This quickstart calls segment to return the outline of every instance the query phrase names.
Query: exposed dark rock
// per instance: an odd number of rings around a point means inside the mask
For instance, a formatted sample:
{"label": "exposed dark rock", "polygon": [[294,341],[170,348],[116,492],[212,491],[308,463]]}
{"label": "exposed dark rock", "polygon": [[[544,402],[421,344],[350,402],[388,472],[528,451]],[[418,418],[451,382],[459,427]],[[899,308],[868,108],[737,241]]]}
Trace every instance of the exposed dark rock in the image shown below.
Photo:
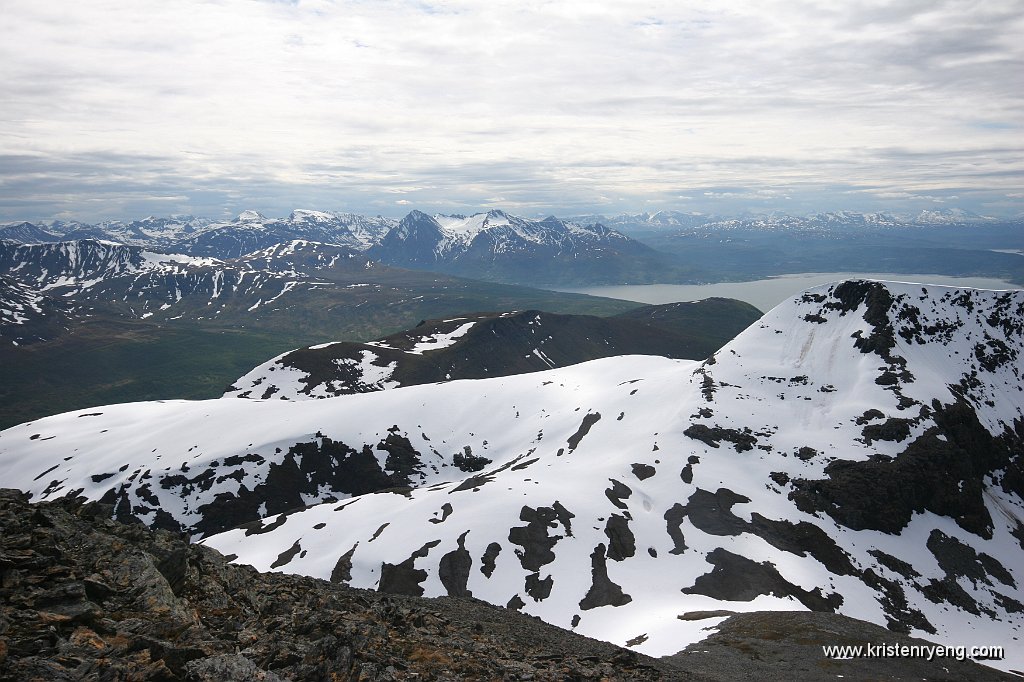
{"label": "exposed dark rock", "polygon": [[481,571],[486,577],[490,578],[495,568],[495,562],[501,550],[501,545],[495,542],[491,542],[487,547],[481,561]]}
{"label": "exposed dark rock", "polygon": [[750,451],[757,444],[757,440],[748,427],[741,430],[718,427],[709,427],[703,424],[692,424],[682,433],[689,437],[702,442],[717,449],[721,441],[731,442],[737,452]]}
{"label": "exposed dark rock", "polygon": [[334,568],[330,577],[330,582],[335,583],[347,583],[351,580],[352,558],[359,543],[357,542],[349,550],[340,556]]}
{"label": "exposed dark rock", "polygon": [[384,468],[388,471],[393,482],[391,486],[400,485],[407,485],[411,482],[411,478],[419,472],[423,465],[420,459],[420,454],[412,445],[408,438],[393,432],[383,441],[377,445],[377,449],[388,452]]}
{"label": "exposed dark rock", "polygon": [[895,345],[895,335],[889,316],[889,312],[893,305],[893,298],[883,283],[860,280],[848,280],[836,286],[833,295],[837,302],[826,303],[823,308],[839,310],[843,314],[857,309],[862,304],[866,305],[863,317],[873,328],[867,337],[859,337],[854,345],[864,353],[873,352],[887,359],[891,350]]}
{"label": "exposed dark rock", "polygon": [[859,417],[855,420],[857,425],[863,425],[875,419],[881,419],[885,417],[884,413],[877,409],[872,408],[867,410]]}
{"label": "exposed dark rock", "polygon": [[1024,604],[1023,604],[1017,600],[992,590],[993,595],[1000,607],[1007,611],[1007,613],[1024,613]]}
{"label": "exposed dark rock", "polygon": [[732,506],[737,503],[749,503],[751,499],[724,488],[720,488],[714,493],[698,488],[689,498],[687,505],[678,512],[681,516],[685,516],[697,528],[711,535],[737,535],[745,531],[748,523],[731,513]]}
{"label": "exposed dark rock", "polygon": [[539,573],[533,573],[526,576],[525,581],[525,589],[528,595],[532,597],[535,601],[541,601],[549,597],[553,584],[553,579],[550,575],[542,579]]}
{"label": "exposed dark rock", "polygon": [[612,482],[612,487],[605,490],[605,493],[608,498],[617,508],[625,510],[629,507],[623,500],[628,499],[632,493],[632,489],[620,482],[614,479],[608,479]]}
{"label": "exposed dark rock", "polygon": [[678,620],[688,621],[709,619],[710,618],[725,617],[730,616],[736,613],[735,611],[727,610],[708,610],[704,611],[691,611],[677,616]]}
{"label": "exposed dark rock", "polygon": [[808,554],[824,565],[829,572],[838,575],[856,575],[857,571],[848,556],[825,531],[815,524],[803,521],[796,523],[786,520],[772,520],[753,512],[746,531],[762,538],[777,548],[790,553],[801,555]]}
{"label": "exposed dark rock", "polygon": [[656,471],[655,467],[647,464],[639,463],[632,463],[632,473],[640,480],[644,480],[655,475]]}
{"label": "exposed dark rock", "polygon": [[879,593],[878,600],[886,616],[888,629],[894,632],[908,633],[915,628],[935,635],[936,630],[922,612],[909,606],[904,589],[899,583],[883,578],[870,568],[858,574],[860,579]]}
{"label": "exposed dark rock", "polygon": [[[910,659],[822,659],[821,644],[897,642],[923,643],[870,624],[830,614],[786,612],[736,614],[717,627],[710,639],[690,647],[695,653],[655,660],[561,630],[515,611],[526,606],[516,594],[504,610],[473,599],[452,598],[430,599],[383,594],[295,575],[257,572],[250,567],[229,565],[220,554],[201,545],[189,545],[177,534],[113,522],[97,505],[64,499],[31,507],[21,493],[0,490],[0,550],[6,575],[16,572],[34,579],[0,589],[5,610],[0,618],[0,679],[7,681],[93,679],[163,681],[208,680],[360,680],[379,682],[405,677],[424,679],[646,680],[821,679],[823,671],[853,679],[1009,680],[1009,676],[965,661]],[[187,552],[187,567],[180,595],[175,595],[156,564],[179,550]],[[601,565],[600,547],[592,560]],[[96,576],[76,581],[72,576]]]}
{"label": "exposed dark rock", "polygon": [[167,581],[172,591],[175,596],[180,596],[183,589],[188,568],[188,553],[187,548],[176,548],[157,563],[157,569],[164,577]]}
{"label": "exposed dark rock", "polygon": [[978,553],[971,547],[935,528],[928,537],[927,546],[948,578],[966,577],[974,583],[983,582],[988,585],[993,585],[990,576],[1007,586],[1016,587],[1015,581],[1005,567],[996,559],[985,553]]}
{"label": "exposed dark rock", "polygon": [[880,564],[893,571],[910,580],[921,576],[910,564],[880,550],[872,549],[868,553],[875,557]]}
{"label": "exposed dark rock", "polygon": [[664,518],[666,521],[666,529],[668,534],[673,541],[673,548],[669,553],[676,554],[682,554],[687,548],[681,526],[683,520],[686,514],[686,508],[678,503],[676,503],[664,513]]}
{"label": "exposed dark rock", "polygon": [[378,587],[378,591],[382,593],[421,596],[424,590],[421,584],[427,577],[427,572],[422,569],[416,569],[413,564],[417,558],[425,558],[432,548],[440,544],[440,540],[435,540],[427,543],[413,553],[409,558],[398,564],[382,563]]}
{"label": "exposed dark rock", "polygon": [[468,477],[461,483],[450,491],[450,494],[457,492],[470,491],[476,491],[482,486],[494,480],[493,477],[485,474],[486,475],[477,475]]}
{"label": "exposed dark rock", "polygon": [[649,636],[645,633],[643,633],[626,641],[625,646],[629,647],[638,646],[642,644],[648,640]]}
{"label": "exposed dark rock", "polygon": [[449,596],[464,597],[472,597],[472,592],[466,588],[472,566],[472,557],[465,547],[465,538],[469,531],[466,531],[459,536],[457,549],[447,553],[440,560],[438,568],[438,576]]}
{"label": "exposed dark rock", "polygon": [[429,519],[430,523],[438,524],[443,523],[453,512],[453,506],[447,502],[442,505],[441,512],[442,510],[442,515],[440,519],[434,518]]}
{"label": "exposed dark rock", "polygon": [[910,425],[913,423],[909,420],[900,418],[890,418],[881,424],[873,424],[865,425],[862,431],[862,435],[867,445],[870,445],[875,440],[901,442],[907,439],[910,435]]}
{"label": "exposed dark rock", "polygon": [[948,576],[940,580],[934,578],[929,580],[929,584],[921,589],[922,594],[931,601],[935,603],[945,602],[974,615],[980,615],[983,610],[977,602],[957,583],[955,579]]}
{"label": "exposed dark rock", "polygon": [[567,441],[568,445],[568,451],[571,453],[577,448],[580,442],[589,432],[591,428],[601,417],[600,413],[594,412],[585,415],[579,428],[573,435],[569,437]]}
{"label": "exposed dark rock", "polygon": [[269,567],[273,569],[288,564],[301,550],[301,545],[297,539],[290,548],[280,553],[273,563]]}
{"label": "exposed dark rock", "polygon": [[[203,518],[192,528],[204,536],[256,521],[261,518],[261,508],[265,504],[264,516],[297,510],[306,507],[302,496],[318,494],[321,489],[328,488],[344,494],[357,495],[409,485],[411,476],[420,468],[419,455],[405,437],[392,433],[376,447],[389,452],[385,467],[387,472],[381,469],[369,445],[364,445],[358,451],[341,442],[325,437],[291,446],[281,462],[267,465],[265,480],[250,489],[243,484],[236,493],[221,493],[199,508]],[[163,476],[158,480],[162,489],[172,490],[177,488],[182,497],[192,494],[193,490],[207,490],[215,483],[216,469],[212,467],[192,478],[179,474]],[[249,455],[228,457],[223,464],[233,466],[262,457]]]}
{"label": "exposed dark rock", "polygon": [[621,561],[635,555],[636,548],[634,535],[628,525],[628,521],[624,516],[613,514],[608,517],[604,531],[609,540],[607,557],[615,561]]}
{"label": "exposed dark rock", "polygon": [[803,446],[797,451],[796,457],[804,461],[808,461],[819,454],[817,450],[811,447]]}
{"label": "exposed dark rock", "polygon": [[544,565],[555,560],[555,555],[552,548],[564,535],[549,535],[548,531],[560,522],[568,536],[572,536],[570,519],[574,516],[556,501],[552,507],[539,507],[535,510],[527,506],[522,507],[520,519],[527,522],[527,526],[510,528],[508,539],[513,544],[519,545],[524,549],[515,551],[524,569],[534,572],[538,571]]}
{"label": "exposed dark rock", "polygon": [[712,571],[697,578],[693,586],[680,590],[688,594],[702,594],[713,598],[734,601],[750,601],[763,594],[770,594],[780,597],[793,597],[809,609],[815,611],[835,611],[843,602],[842,596],[837,593],[824,596],[819,588],[807,591],[786,581],[770,562],[758,563],[721,548],[717,548],[707,555],[707,560],[715,567]]}
{"label": "exposed dark rock", "polygon": [[583,611],[602,606],[621,606],[632,601],[630,595],[624,593],[621,588],[608,578],[605,553],[606,549],[604,544],[599,544],[591,554],[592,564],[592,584],[584,598],[578,604]]}
{"label": "exposed dark rock", "polygon": [[862,657],[826,658],[822,656],[822,647],[831,645],[874,646],[883,641],[898,646],[933,646],[927,641],[896,633],[877,625],[826,612],[787,611],[787,612],[737,613],[718,625],[709,637],[664,660],[691,666],[699,665],[702,672],[718,682],[737,680],[786,680],[790,682],[816,682],[827,679],[868,680],[928,680],[938,682],[956,682],[973,679],[979,682],[1008,681],[1018,678],[970,661],[958,661],[954,658],[901,657],[885,658]]}
{"label": "exposed dark rock", "polygon": [[463,453],[456,453],[453,457],[453,464],[462,471],[469,473],[476,472],[483,470],[492,460],[473,454],[471,447],[466,445]]}
{"label": "exposed dark rock", "polygon": [[912,441],[895,459],[878,458],[856,462],[837,459],[824,469],[828,478],[819,480],[795,479],[790,497],[802,512],[824,511],[839,523],[856,530],[872,529],[895,534],[906,526],[913,514],[928,511],[955,519],[959,526],[988,540],[992,533],[992,521],[982,496],[985,477],[991,472],[1005,470],[1004,489],[1008,478],[1015,494],[1022,463],[1013,453],[1024,449],[1024,434],[1008,430],[998,437],[993,437],[980,422],[972,407],[961,399],[950,405],[941,405],[936,399],[932,406],[932,416],[936,425]]}
{"label": "exposed dark rock", "polygon": [[[296,575],[260,573],[247,566],[229,565],[220,554],[201,545],[188,545],[179,534],[117,523],[78,501],[63,499],[31,507],[19,492],[0,490],[0,549],[5,575],[31,577],[15,586],[0,585],[0,680],[127,680],[177,682],[312,680],[359,680],[381,682],[408,679],[662,680],[703,679],[701,675],[632,653],[625,657],[616,646],[578,636],[524,615],[466,598],[427,599],[382,594]],[[157,567],[165,559],[186,555],[179,595]],[[515,598],[509,607],[524,607]]]}
{"label": "exposed dark rock", "polygon": [[1018,520],[1014,528],[1011,532],[1011,535],[1015,538],[1022,549],[1024,549],[1024,524]]}

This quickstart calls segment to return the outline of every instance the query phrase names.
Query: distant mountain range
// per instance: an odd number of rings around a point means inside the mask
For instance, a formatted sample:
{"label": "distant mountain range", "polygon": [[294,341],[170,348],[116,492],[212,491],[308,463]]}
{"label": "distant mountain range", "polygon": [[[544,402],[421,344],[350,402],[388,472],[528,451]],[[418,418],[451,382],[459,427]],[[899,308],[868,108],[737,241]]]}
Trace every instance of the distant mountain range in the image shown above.
{"label": "distant mountain range", "polygon": [[[189,533],[240,562],[403,595],[473,597],[650,655],[675,654],[735,612],[801,610],[840,613],[952,646],[1003,645],[1007,656],[997,667],[1022,669],[1018,640],[1024,632],[1024,539],[1024,293],[851,280],[810,290],[773,309],[703,362],[651,356],[618,356],[517,376],[426,384],[314,400],[238,399],[148,402],[80,410],[7,429],[0,438],[0,478],[41,500],[72,494],[108,503],[116,516]],[[500,316],[447,321],[380,345],[412,355],[456,350],[460,340],[499,332]],[[548,319],[523,316],[514,326],[543,357]],[[306,356],[329,364],[338,359],[327,353]]]}
{"label": "distant mountain range", "polygon": [[26,244],[85,239],[107,240],[152,250],[231,260],[280,243],[301,240],[332,244],[367,253],[369,258],[389,265],[430,270],[487,280],[531,284],[577,284],[631,281],[654,281],[659,277],[677,277],[682,268],[651,248],[600,224],[582,225],[550,217],[536,221],[496,211],[471,215],[428,215],[415,210],[401,220],[296,209],[287,219],[272,219],[250,210],[225,223],[185,216],[173,218],[148,218],[130,223],[111,222],[88,225],[76,223],[14,223],[0,226],[0,239]]}
{"label": "distant mountain range", "polygon": [[0,225],[0,239],[26,244],[87,239],[104,240],[161,251],[169,251],[224,259],[237,258],[257,250],[298,239],[328,243],[363,251],[375,243],[398,222],[392,219],[351,214],[304,210],[295,210],[286,218],[268,218],[257,212],[246,210],[229,222],[191,216],[149,217],[136,221],[108,221],[95,224],[55,221],[39,223],[11,223]]}
{"label": "distant mountain range", "polygon": [[1019,219],[1010,220],[991,217],[956,208],[925,210],[914,214],[881,212],[865,213],[850,211],[826,212],[804,215],[774,214],[739,216],[727,216],[670,210],[648,213],[609,216],[598,214],[575,216],[568,219],[585,224],[600,223],[627,233],[642,232],[683,232],[696,228],[709,230],[748,229],[796,230],[830,228],[899,228],[941,226],[981,226],[1020,222]]}
{"label": "distant mountain range", "polygon": [[[13,223],[0,225],[0,239],[24,244],[91,239],[112,241],[149,250],[229,260],[282,243],[303,240],[343,246],[384,264],[515,284],[553,286],[721,281],[803,271],[895,271],[940,272],[946,274],[988,274],[1024,280],[1024,263],[991,251],[1024,249],[1021,220],[998,220],[955,209],[907,214],[836,212],[801,216],[773,215],[735,218],[671,211],[650,214],[530,219],[495,210],[469,215],[430,215],[414,210],[401,219],[296,209],[286,218],[269,218],[250,210],[227,222],[183,216],[126,222],[112,221],[89,225],[75,222]],[[891,260],[870,267],[867,262],[894,246]]]}
{"label": "distant mountain range", "polygon": [[540,285],[610,283],[629,281],[655,281],[659,278],[677,278],[682,269],[669,258],[635,240],[600,224],[586,225],[565,221],[552,216],[539,220],[530,220],[496,211],[468,216],[431,216],[414,210],[366,252],[368,256],[393,265],[422,268],[482,279],[536,284]]}

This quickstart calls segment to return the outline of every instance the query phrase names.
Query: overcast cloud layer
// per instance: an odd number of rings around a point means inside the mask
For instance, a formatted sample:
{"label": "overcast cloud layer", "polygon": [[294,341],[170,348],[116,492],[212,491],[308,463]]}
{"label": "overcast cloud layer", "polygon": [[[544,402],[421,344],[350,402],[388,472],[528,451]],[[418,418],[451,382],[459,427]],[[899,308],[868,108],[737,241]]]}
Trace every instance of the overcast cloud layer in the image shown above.
{"label": "overcast cloud layer", "polygon": [[0,0],[0,219],[125,218],[181,212],[220,217],[250,207],[278,216],[299,207],[401,215],[413,207],[430,212],[500,208],[527,215],[676,209],[714,212],[915,209],[960,206],[995,216],[1024,212],[1024,17],[1020,0],[978,2],[933,0],[803,2],[792,0],[745,2],[432,2],[199,0]]}

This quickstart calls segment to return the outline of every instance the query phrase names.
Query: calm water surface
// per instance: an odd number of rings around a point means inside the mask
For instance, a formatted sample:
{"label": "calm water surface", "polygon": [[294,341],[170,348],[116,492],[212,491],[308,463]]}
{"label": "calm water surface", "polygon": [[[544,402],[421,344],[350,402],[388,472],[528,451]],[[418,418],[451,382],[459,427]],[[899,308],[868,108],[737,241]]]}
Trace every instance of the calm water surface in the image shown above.
{"label": "calm water surface", "polygon": [[750,303],[763,311],[767,311],[779,303],[809,288],[845,279],[858,278],[1003,290],[1022,288],[1018,285],[994,278],[961,277],[927,274],[855,273],[834,272],[830,273],[805,273],[780,276],[748,282],[729,282],[699,285],[680,285],[666,284],[601,286],[578,288],[560,288],[556,291],[579,293],[653,304],[698,300],[711,297],[721,297],[737,299]]}

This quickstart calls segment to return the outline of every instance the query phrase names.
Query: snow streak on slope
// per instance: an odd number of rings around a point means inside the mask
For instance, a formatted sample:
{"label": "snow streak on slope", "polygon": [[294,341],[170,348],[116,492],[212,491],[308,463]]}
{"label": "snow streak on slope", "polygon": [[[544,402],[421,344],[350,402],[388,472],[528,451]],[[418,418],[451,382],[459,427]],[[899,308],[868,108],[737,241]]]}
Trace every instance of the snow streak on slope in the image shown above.
{"label": "snow streak on slope", "polygon": [[[814,290],[778,307],[703,364],[643,356],[612,358],[531,375],[413,387],[302,403],[230,400],[113,406],[45,419],[0,433],[0,477],[43,498],[78,489],[152,522],[208,534],[261,516],[265,519],[203,540],[255,567],[308,574],[391,592],[471,595],[528,612],[554,623],[652,654],[674,653],[719,621],[713,610],[832,610],[954,645],[1003,644],[1011,656],[1002,665],[1021,668],[1014,641],[1024,627],[1024,470],[1024,414],[1020,354],[1024,348],[1024,294],[854,281]],[[319,499],[331,502],[293,511]]]}
{"label": "snow streak on slope", "polygon": [[[460,325],[452,331],[445,333],[437,333],[423,339],[410,349],[404,352],[416,355],[422,355],[427,352],[444,349],[449,347],[466,334],[476,323],[474,320]],[[382,342],[370,342],[366,345],[380,345],[383,347],[392,348]]]}

